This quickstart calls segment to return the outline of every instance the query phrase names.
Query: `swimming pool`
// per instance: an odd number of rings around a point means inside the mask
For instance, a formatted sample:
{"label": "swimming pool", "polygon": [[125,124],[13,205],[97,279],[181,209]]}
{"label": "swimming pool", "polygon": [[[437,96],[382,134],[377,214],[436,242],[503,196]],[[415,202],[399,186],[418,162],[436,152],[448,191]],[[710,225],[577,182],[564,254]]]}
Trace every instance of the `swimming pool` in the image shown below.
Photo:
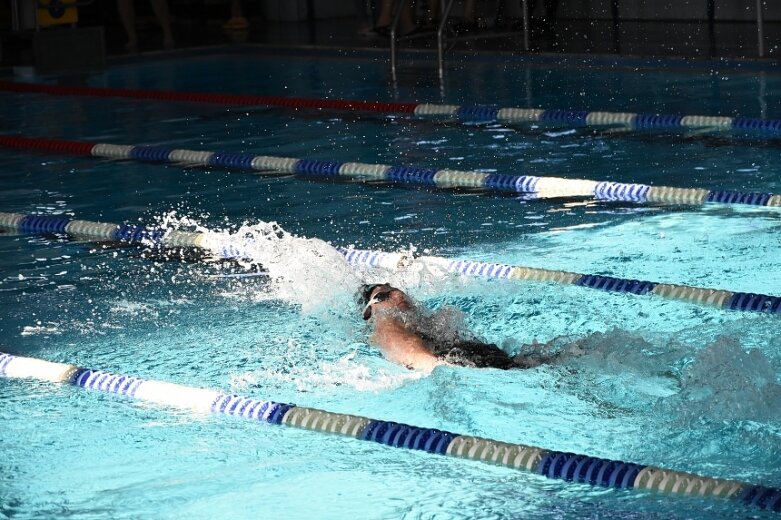
{"label": "swimming pool", "polygon": [[[104,249],[59,237],[0,234],[1,351],[370,417],[775,486],[781,484],[781,388],[777,377],[781,360],[777,316],[726,311],[648,297],[602,293],[580,287],[463,280],[396,279],[429,306],[457,306],[475,333],[514,352],[529,341],[600,334],[588,341],[586,355],[534,370],[509,372],[442,367],[426,378],[384,361],[366,342],[366,330],[350,302],[353,288],[339,285],[350,271],[312,255],[306,242],[281,239],[277,267],[297,285],[271,291],[262,279],[211,279],[208,275],[234,269],[215,264],[155,261],[132,249]],[[731,517],[747,512],[740,504],[591,488],[485,465],[219,417],[204,417],[124,402],[118,398],[40,383],[0,379],[3,419],[0,506],[5,516],[286,516],[445,517]],[[1,150],[0,211],[57,213],[109,222],[197,224],[213,231],[277,220],[286,231],[346,246],[424,253],[778,295],[779,210],[728,206],[676,207],[570,200],[519,200],[514,197],[327,182]],[[2,133],[379,163],[445,167],[780,193],[777,146],[744,138],[665,134],[614,135],[564,127],[442,124],[401,117],[259,108],[229,110],[218,106],[2,93]],[[215,54],[176,61],[131,63],[84,77],[56,80],[103,86],[451,103],[477,103],[778,118],[779,76],[607,70],[577,73],[565,69],[484,64],[455,65],[441,91],[432,70],[414,68],[389,88],[385,62],[362,59],[293,59],[250,54]]]}

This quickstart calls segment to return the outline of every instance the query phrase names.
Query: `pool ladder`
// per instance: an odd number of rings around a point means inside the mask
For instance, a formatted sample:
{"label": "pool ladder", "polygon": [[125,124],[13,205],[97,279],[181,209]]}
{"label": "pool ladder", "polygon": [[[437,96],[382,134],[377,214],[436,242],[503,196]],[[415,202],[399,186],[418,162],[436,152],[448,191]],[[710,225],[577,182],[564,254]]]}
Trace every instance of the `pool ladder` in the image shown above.
{"label": "pool ladder", "polygon": [[[439,78],[444,79],[444,59],[445,43],[450,42],[514,36],[516,32],[497,32],[458,36],[446,36],[446,28],[455,0],[447,0],[442,6],[441,17],[435,33],[437,40],[437,61]],[[396,81],[397,45],[398,41],[429,37],[431,33],[420,33],[397,37],[398,31],[398,26],[404,4],[412,0],[394,0],[394,11],[390,34],[391,69],[392,79]],[[757,55],[760,59],[765,57],[764,12],[764,4],[767,0],[756,0],[755,12],[757,36]],[[521,0],[523,28],[524,50],[529,52],[529,17],[528,0]],[[617,43],[619,18],[618,13],[620,0],[611,0],[611,9],[613,20],[614,39]],[[707,15],[711,33],[712,46],[714,46],[713,35],[713,27],[715,15],[715,5],[714,0],[708,0]],[[504,8],[505,0],[498,0],[497,13]]]}
{"label": "pool ladder", "polygon": [[[444,56],[446,43],[479,39],[515,37],[518,31],[484,32],[470,35],[454,36],[447,36],[446,30],[455,0],[449,0],[441,4],[442,10],[439,22],[436,31],[422,32],[398,37],[398,28],[404,4],[411,0],[394,0],[393,18],[390,31],[391,74],[394,81],[396,80],[397,60],[397,42],[404,40],[409,40],[430,37],[434,34],[437,40],[437,58],[438,74],[440,79],[444,79]],[[529,19],[528,0],[521,0],[523,27],[524,50],[529,51]],[[504,9],[504,0],[499,0],[497,7],[497,13]]]}

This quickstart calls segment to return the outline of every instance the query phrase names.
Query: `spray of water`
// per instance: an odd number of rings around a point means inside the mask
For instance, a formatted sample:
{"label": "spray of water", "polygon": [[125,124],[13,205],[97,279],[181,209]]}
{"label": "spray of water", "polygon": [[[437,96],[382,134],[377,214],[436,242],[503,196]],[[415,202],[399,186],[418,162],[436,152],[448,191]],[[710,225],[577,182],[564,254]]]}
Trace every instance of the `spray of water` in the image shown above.
{"label": "spray of water", "polygon": [[390,368],[385,365],[355,361],[356,354],[352,352],[334,361],[318,361],[314,367],[309,365],[301,366],[297,365],[285,370],[273,368],[260,371],[244,372],[233,375],[230,386],[238,392],[245,392],[256,387],[293,385],[298,392],[328,391],[336,391],[346,387],[362,392],[380,392],[397,388],[411,381],[422,378],[425,374],[421,372]]}
{"label": "spray of water", "polygon": [[332,246],[320,239],[302,237],[288,232],[275,222],[244,223],[237,229],[216,230],[207,228],[194,219],[179,216],[173,211],[159,218],[161,226],[167,229],[192,230],[206,234],[205,246],[215,251],[231,249],[241,252],[241,258],[236,261],[250,271],[261,267],[267,274],[262,293],[258,295],[259,299],[274,299],[300,306],[303,313],[309,313],[325,304],[334,307],[351,303],[353,296],[362,279],[347,263],[342,255]]}
{"label": "spray of water", "polygon": [[777,422],[781,414],[781,387],[776,380],[776,374],[767,357],[758,349],[745,350],[736,338],[722,336],[699,352],[690,364],[686,366],[681,375],[681,391],[676,397],[661,403],[662,409],[686,424],[700,424],[704,418],[715,422],[728,421],[744,421]]}
{"label": "spray of water", "polygon": [[268,290],[277,298],[290,303],[301,305],[303,312],[309,312],[326,302],[330,304],[341,305],[348,304],[361,281],[338,251],[327,243],[319,239],[299,237],[288,232],[275,222],[261,222],[256,224],[245,224],[236,232],[222,237],[223,243],[232,243],[246,252],[244,262],[261,265],[268,273],[270,282]]}

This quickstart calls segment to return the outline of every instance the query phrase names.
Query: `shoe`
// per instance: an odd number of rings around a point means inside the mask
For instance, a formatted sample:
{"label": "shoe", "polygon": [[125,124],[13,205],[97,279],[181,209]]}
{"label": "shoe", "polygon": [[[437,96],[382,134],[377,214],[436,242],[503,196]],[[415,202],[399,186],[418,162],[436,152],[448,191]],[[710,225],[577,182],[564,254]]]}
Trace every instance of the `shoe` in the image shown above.
{"label": "shoe", "polygon": [[246,18],[242,17],[232,17],[222,25],[223,30],[244,30],[248,28],[249,24]]}
{"label": "shoe", "polygon": [[376,27],[364,29],[358,31],[358,35],[364,37],[374,38],[379,37],[388,37],[390,33],[390,26],[380,26]]}

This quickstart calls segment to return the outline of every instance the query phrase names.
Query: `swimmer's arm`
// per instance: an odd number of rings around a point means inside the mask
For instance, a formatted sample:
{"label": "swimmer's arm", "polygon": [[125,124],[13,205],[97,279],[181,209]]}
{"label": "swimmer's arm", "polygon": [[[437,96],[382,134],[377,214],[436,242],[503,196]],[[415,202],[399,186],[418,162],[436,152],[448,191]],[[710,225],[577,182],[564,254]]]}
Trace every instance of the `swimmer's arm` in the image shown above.
{"label": "swimmer's arm", "polygon": [[420,337],[401,326],[390,324],[383,327],[379,327],[373,336],[374,342],[378,345],[389,360],[401,364],[410,368],[429,372],[435,367],[445,363],[431,352]]}

